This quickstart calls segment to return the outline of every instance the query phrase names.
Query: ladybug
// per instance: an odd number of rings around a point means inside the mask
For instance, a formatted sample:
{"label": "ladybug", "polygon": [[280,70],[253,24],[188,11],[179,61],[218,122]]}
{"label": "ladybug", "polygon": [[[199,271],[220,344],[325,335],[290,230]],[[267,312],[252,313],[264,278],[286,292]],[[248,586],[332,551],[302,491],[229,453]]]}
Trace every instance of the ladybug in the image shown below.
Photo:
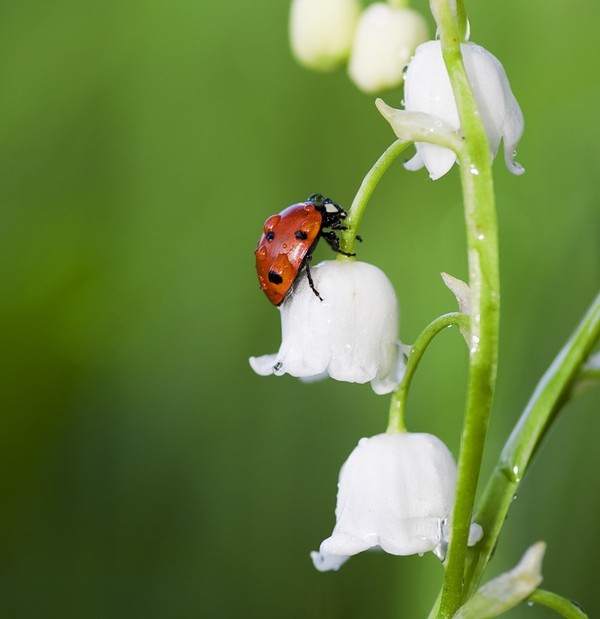
{"label": "ladybug", "polygon": [[269,299],[275,306],[279,306],[288,294],[303,268],[305,268],[309,284],[315,295],[322,301],[320,294],[316,289],[309,270],[309,263],[319,239],[324,238],[334,251],[347,256],[356,255],[342,251],[339,247],[339,239],[335,231],[348,229],[342,223],[348,214],[343,208],[331,200],[319,194],[313,194],[304,202],[294,204],[267,219],[255,253],[257,274],[261,287]]}

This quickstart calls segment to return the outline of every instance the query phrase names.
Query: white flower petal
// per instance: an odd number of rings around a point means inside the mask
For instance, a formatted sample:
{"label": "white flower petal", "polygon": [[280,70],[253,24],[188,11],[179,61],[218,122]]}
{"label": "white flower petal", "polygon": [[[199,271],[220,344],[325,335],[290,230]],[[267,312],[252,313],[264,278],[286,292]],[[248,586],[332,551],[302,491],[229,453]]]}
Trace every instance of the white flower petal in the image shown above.
{"label": "white flower petal", "polygon": [[410,171],[418,171],[424,167],[424,163],[421,155],[417,149],[417,153],[409,160],[404,163],[404,168]]}
{"label": "white flower petal", "polygon": [[[498,59],[482,47],[472,43],[464,43],[461,47],[465,69],[470,80],[474,96],[488,138],[491,158],[496,156],[501,139],[505,142],[505,160],[510,171],[516,174],[523,173],[522,167],[513,161],[514,151],[523,132],[524,124],[521,110],[511,90],[505,71]],[[405,111],[428,113],[438,117],[456,131],[460,128],[458,113],[448,74],[443,60],[440,41],[428,41],[418,47],[405,75]],[[417,149],[432,178],[438,178],[449,170],[455,159],[448,149],[433,145],[417,143]]]}
{"label": "white flower petal", "polygon": [[299,62],[310,68],[325,71],[335,69],[348,58],[351,50],[355,27],[360,13],[360,3],[356,0],[292,0],[290,16],[290,35],[292,52]]}
{"label": "white flower petal", "polygon": [[338,570],[344,562],[345,563],[351,556],[344,556],[313,551],[310,554],[314,567],[319,571],[323,571]]}
{"label": "white flower petal", "polygon": [[262,376],[267,376],[273,374],[277,355],[275,354],[271,354],[269,355],[265,355],[258,357],[250,357],[249,360],[250,365],[254,371],[258,374]]}
{"label": "white flower petal", "polygon": [[382,434],[361,440],[341,469],[336,509],[336,522],[332,535],[322,542],[318,553],[313,553],[313,561],[319,570],[336,569],[348,557],[362,551],[378,547],[391,554],[404,555],[433,551],[443,542],[442,525],[450,516],[453,505],[456,480],[456,465],[447,447],[433,435],[425,434],[404,433],[400,434]]}
{"label": "white flower petal", "polygon": [[361,90],[370,93],[400,85],[403,79],[403,70],[417,46],[428,38],[428,29],[424,18],[417,12],[408,8],[396,8],[381,2],[376,2],[365,9],[361,15],[357,26],[348,69],[350,77]]}
{"label": "white flower petal", "polygon": [[313,282],[323,301],[316,296],[310,286],[306,275],[302,273],[293,290],[280,307],[282,323],[282,343],[278,354],[251,358],[250,365],[260,375],[287,373],[300,378],[314,380],[326,374],[337,380],[360,383],[371,382],[375,393],[389,393],[397,387],[403,372],[403,361],[399,353],[398,332],[398,307],[393,287],[381,270],[367,263],[346,261],[327,261],[310,268]]}
{"label": "white flower petal", "polygon": [[432,180],[436,180],[447,173],[456,161],[456,155],[452,150],[435,144],[417,143],[416,145],[417,151],[420,155],[424,164],[427,169]]}

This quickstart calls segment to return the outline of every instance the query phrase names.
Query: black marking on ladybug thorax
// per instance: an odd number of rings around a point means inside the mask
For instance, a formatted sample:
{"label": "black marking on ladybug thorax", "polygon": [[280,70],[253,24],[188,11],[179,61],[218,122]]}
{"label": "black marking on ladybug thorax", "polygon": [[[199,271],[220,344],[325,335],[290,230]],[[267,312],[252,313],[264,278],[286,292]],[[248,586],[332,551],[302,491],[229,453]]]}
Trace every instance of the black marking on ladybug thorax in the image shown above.
{"label": "black marking on ladybug thorax", "polygon": [[297,230],[294,234],[295,238],[299,240],[306,240],[308,237],[307,233],[301,230]]}
{"label": "black marking on ladybug thorax", "polygon": [[269,282],[270,282],[277,285],[282,283],[283,282],[283,278],[277,273],[276,272],[272,270],[268,272],[268,278]]}
{"label": "black marking on ladybug thorax", "polygon": [[274,239],[275,235],[273,231],[270,231],[266,233],[265,237],[267,241],[270,241]]}

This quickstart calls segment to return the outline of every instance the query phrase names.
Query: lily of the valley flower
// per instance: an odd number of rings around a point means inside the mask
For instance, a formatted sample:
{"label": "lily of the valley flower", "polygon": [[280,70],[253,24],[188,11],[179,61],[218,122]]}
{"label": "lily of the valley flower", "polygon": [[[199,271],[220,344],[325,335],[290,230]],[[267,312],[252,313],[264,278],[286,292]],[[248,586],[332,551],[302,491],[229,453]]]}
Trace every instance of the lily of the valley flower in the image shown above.
{"label": "lily of the valley flower", "polygon": [[424,18],[417,12],[408,8],[396,8],[382,2],[376,2],[368,7],[361,15],[357,26],[348,69],[350,77],[361,90],[370,93],[400,85],[403,79],[403,70],[417,46],[428,39],[428,29]]}
{"label": "lily of the valley flower", "polygon": [[280,307],[282,324],[282,344],[277,354],[250,358],[250,366],[260,375],[281,375],[286,373],[305,379],[316,379],[326,376],[342,381],[361,383],[371,382],[373,390],[379,394],[389,393],[397,387],[404,367],[398,339],[398,305],[392,284],[381,270],[367,263],[350,261],[326,261],[310,269],[314,285],[323,300],[316,297],[304,272]]}
{"label": "lily of the valley flower", "polygon": [[[512,92],[504,69],[498,59],[485,49],[473,43],[463,43],[461,48],[465,69],[470,81],[477,107],[487,135],[492,159],[496,154],[503,138],[506,165],[513,174],[521,174],[525,171],[514,159],[515,149],[523,133],[524,123],[522,112]],[[457,131],[461,128],[458,112],[447,70],[443,59],[440,41],[428,41],[418,47],[405,75],[405,108],[407,112],[418,112],[430,114]],[[440,145],[417,142],[417,154],[404,165],[408,170],[417,170],[425,166],[434,180],[447,173],[456,160],[456,154],[451,150]]]}
{"label": "lily of the valley flower", "polygon": [[360,10],[359,0],[293,0],[290,15],[290,35],[292,51],[299,62],[312,69],[327,71],[336,68],[348,58],[351,49],[354,31]]}
{"label": "lily of the valley flower", "polygon": [[[379,434],[361,440],[341,469],[338,487],[335,527],[331,536],[323,541],[318,552],[310,553],[316,568],[321,571],[338,569],[350,556],[369,549],[379,548],[394,555],[406,555],[433,551],[443,559],[447,542],[448,521],[453,507],[457,472],[455,462],[448,448],[436,436],[420,433]],[[472,525],[469,543],[474,544],[481,538],[482,532],[478,525]]]}

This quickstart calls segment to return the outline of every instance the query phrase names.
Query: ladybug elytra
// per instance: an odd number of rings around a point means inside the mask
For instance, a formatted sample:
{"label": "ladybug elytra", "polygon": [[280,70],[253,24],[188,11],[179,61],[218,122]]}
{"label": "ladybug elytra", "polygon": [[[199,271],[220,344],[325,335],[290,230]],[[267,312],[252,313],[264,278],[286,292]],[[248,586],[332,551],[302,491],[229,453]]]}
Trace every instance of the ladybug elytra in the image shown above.
{"label": "ladybug elytra", "polygon": [[309,263],[318,241],[322,236],[334,251],[349,256],[355,255],[340,250],[338,237],[334,230],[346,230],[342,222],[348,216],[342,207],[319,194],[312,194],[307,201],[291,205],[279,213],[268,218],[265,223],[256,251],[256,267],[260,285],[271,302],[277,306],[281,304],[289,292],[301,271],[305,266],[310,287],[319,299],[323,300],[316,289],[310,274]]}

